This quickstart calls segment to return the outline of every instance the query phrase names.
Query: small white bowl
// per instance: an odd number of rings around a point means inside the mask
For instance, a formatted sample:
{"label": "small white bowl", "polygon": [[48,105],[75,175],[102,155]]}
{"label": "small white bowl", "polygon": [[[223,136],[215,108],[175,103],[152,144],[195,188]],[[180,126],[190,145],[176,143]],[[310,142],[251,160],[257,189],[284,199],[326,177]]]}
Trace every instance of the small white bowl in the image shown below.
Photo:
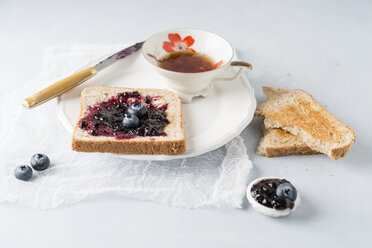
{"label": "small white bowl", "polygon": [[297,208],[300,203],[300,195],[298,191],[297,192],[297,197],[294,203],[294,207],[292,209],[288,208],[284,210],[278,210],[271,208],[265,206],[261,204],[254,199],[251,194],[251,189],[253,185],[263,180],[268,179],[277,179],[281,180],[280,178],[272,177],[262,177],[254,180],[249,184],[247,189],[247,193],[246,193],[248,201],[254,209],[263,214],[266,215],[273,217],[282,217],[288,215],[293,212]]}
{"label": "small white bowl", "polygon": [[[141,49],[143,57],[157,72],[167,79],[166,84],[167,87],[179,94],[183,102],[190,102],[194,96],[207,96],[208,90],[214,80],[219,79],[223,79],[227,81],[231,81],[238,77],[245,69],[253,69],[249,63],[240,61],[232,61],[234,54],[234,50],[230,43],[218,35],[210,32],[194,29],[172,29],[157,33],[146,40]],[[192,73],[177,72],[164,69],[158,66],[158,61],[166,55],[173,52],[188,51],[186,50],[210,56],[215,62],[214,69],[209,71]],[[240,67],[240,70],[230,77],[223,76],[227,70],[234,67]]]}

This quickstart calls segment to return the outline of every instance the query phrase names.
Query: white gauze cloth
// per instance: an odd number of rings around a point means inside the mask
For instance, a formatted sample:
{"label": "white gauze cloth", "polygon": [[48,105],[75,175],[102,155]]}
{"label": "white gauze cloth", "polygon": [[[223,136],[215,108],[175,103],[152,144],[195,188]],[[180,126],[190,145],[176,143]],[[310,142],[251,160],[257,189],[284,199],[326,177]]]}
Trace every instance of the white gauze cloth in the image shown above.
{"label": "white gauze cloth", "polygon": [[[21,99],[66,76],[90,61],[99,57],[122,49],[126,45],[70,45],[68,46],[55,46],[46,48],[41,75],[36,79],[28,83],[22,88],[10,93],[1,93],[0,102],[0,202],[10,202],[33,208],[45,209],[74,204],[90,196],[101,194],[114,194],[125,197],[130,198],[168,204],[172,206],[191,208],[206,206],[213,206],[220,207],[224,206],[240,208],[245,194],[247,177],[252,165],[247,155],[245,146],[241,137],[237,137],[220,149],[192,158],[167,161],[137,161],[114,157],[109,154],[79,153],[71,151],[71,134],[65,130],[56,115],[56,100],[49,102],[40,107],[27,111],[20,104]],[[34,172],[33,178],[27,182],[19,181],[14,176],[14,169],[20,164],[29,164],[31,156],[36,153],[43,153],[49,156],[51,163],[50,168],[42,172]]]}

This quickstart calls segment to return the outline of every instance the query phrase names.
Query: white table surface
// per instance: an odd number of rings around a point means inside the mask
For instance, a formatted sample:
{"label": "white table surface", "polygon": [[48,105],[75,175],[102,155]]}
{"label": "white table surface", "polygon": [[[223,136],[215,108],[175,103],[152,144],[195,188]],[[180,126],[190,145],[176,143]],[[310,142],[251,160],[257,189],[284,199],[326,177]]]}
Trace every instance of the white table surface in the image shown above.
{"label": "white table surface", "polygon": [[243,209],[201,209],[193,210],[174,208],[163,205],[126,199],[115,196],[105,196],[88,199],[74,206],[45,211],[29,209],[10,204],[0,204],[0,247],[215,247],[372,247],[372,208],[371,191],[372,183],[371,144],[372,106],[371,102],[372,76],[371,62],[372,58],[372,1],[250,1],[244,0],[216,1],[155,1],[98,1],[14,1],[0,0],[0,94],[23,84],[39,74],[44,47],[57,44],[86,43],[121,43],[141,40],[158,31],[175,27],[191,27],[209,30],[224,36],[236,47],[239,57],[254,64],[254,71],[248,74],[260,102],[264,100],[260,87],[266,85],[288,88],[302,88],[309,92],[332,113],[351,126],[357,132],[356,144],[346,158],[334,162],[323,155],[268,158],[256,156],[254,152],[260,135],[259,130],[260,121],[255,120],[243,133],[249,155],[254,164],[249,180],[262,176],[278,176],[290,179],[301,192],[302,202],[297,211],[288,217],[279,219],[267,218],[246,205]]}

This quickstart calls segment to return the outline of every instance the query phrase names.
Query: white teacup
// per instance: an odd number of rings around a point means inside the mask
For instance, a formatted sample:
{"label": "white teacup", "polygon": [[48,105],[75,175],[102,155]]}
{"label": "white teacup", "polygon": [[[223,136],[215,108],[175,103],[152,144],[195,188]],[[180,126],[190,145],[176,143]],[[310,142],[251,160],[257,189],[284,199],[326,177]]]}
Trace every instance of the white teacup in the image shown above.
{"label": "white teacup", "polygon": [[[207,96],[209,88],[214,80],[219,79],[223,79],[227,81],[235,80],[246,68],[253,69],[249,63],[240,61],[232,61],[234,54],[234,50],[229,42],[216,34],[205,31],[193,29],[173,29],[160,32],[152,36],[146,40],[142,47],[142,53],[146,61],[153,65],[160,74],[167,78],[166,82],[166,86],[177,93],[181,98],[183,102],[190,102],[194,96]],[[172,52],[184,51],[189,50],[206,55],[215,62],[214,69],[209,71],[192,73],[178,72],[164,69],[158,66],[158,61],[163,57]],[[226,74],[227,70],[235,66],[241,67],[232,77],[222,78],[222,74]]]}

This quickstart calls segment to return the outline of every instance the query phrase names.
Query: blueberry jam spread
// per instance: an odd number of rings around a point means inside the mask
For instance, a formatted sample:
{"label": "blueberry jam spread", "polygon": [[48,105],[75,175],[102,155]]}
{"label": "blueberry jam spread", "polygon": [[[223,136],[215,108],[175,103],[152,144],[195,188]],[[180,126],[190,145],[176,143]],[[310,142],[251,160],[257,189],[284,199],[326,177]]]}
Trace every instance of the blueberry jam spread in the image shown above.
{"label": "blueberry jam spread", "polygon": [[164,129],[169,122],[166,115],[167,104],[161,103],[157,103],[161,98],[161,96],[155,96],[153,97],[140,95],[138,91],[120,93],[103,102],[100,103],[93,106],[89,106],[86,115],[79,122],[79,127],[93,136],[103,136],[114,137],[117,139],[130,139],[139,136],[166,136]]}
{"label": "blueberry jam spread", "polygon": [[294,206],[294,202],[297,196],[297,192],[295,188],[287,180],[283,179],[265,179],[253,185],[251,189],[251,194],[253,198],[259,203],[264,206],[278,210],[284,210],[288,208],[292,209]]}

